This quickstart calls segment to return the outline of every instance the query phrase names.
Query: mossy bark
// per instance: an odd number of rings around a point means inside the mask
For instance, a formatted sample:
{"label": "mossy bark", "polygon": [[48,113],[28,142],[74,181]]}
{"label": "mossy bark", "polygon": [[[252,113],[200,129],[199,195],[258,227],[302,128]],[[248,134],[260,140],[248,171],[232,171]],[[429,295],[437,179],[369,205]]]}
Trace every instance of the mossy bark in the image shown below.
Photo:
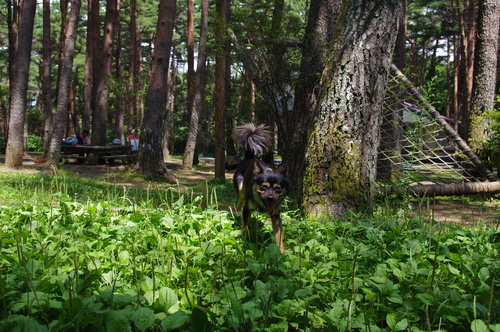
{"label": "mossy bark", "polygon": [[308,218],[322,218],[346,214],[349,209],[360,210],[371,207],[376,173],[377,150],[379,145],[382,113],[382,104],[386,88],[387,76],[397,34],[401,5],[400,1],[378,0],[367,1],[359,0],[343,0],[336,30],[331,46],[329,59],[322,76],[316,114],[306,149],[305,164],[301,202],[303,210]]}

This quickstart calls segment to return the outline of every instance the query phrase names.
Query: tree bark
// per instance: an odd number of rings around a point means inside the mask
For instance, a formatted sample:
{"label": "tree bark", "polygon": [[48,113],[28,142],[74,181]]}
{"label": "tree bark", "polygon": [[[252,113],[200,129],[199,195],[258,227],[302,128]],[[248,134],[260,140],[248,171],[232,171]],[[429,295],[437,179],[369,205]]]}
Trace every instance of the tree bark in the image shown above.
{"label": "tree bark", "polygon": [[489,126],[492,120],[484,112],[494,110],[495,94],[498,52],[500,17],[500,5],[498,0],[479,0],[479,6],[477,30],[476,51],[474,66],[474,83],[471,104],[471,111],[469,127],[469,145],[474,152],[479,153],[482,151],[484,142],[486,142],[490,133]]}
{"label": "tree bark", "polygon": [[129,113],[129,129],[137,129],[139,124],[139,101],[140,79],[140,43],[138,37],[137,10],[137,0],[130,0],[130,44],[129,49],[130,75],[131,99]]}
{"label": "tree bark", "polygon": [[424,185],[417,185],[406,188],[380,188],[378,194],[386,196],[395,194],[400,196],[409,194],[421,197],[446,196],[468,195],[483,194],[496,194],[500,193],[500,182],[476,182],[472,183],[464,183]]}
{"label": "tree bark", "polygon": [[190,113],[191,114],[188,134],[183,161],[183,169],[192,169],[195,150],[196,148],[196,143],[199,132],[200,118],[202,112],[203,106],[204,89],[206,74],[206,48],[208,24],[208,18],[209,0],[202,0],[202,9],[200,29],[200,38],[198,52],[198,57],[196,77],[194,92],[194,97],[192,109]]}
{"label": "tree bark", "polygon": [[94,44],[97,41],[92,37],[96,34],[95,29],[99,28],[98,22],[94,22],[96,16],[93,12],[99,10],[99,0],[88,0],[88,14],[87,31],[86,48],[84,85],[83,92],[84,97],[82,115],[82,129],[90,132],[91,125],[92,101],[93,70]]}
{"label": "tree bark", "polygon": [[118,10],[117,12],[118,4],[117,0],[107,0],[103,44],[102,49],[99,55],[101,58],[100,69],[100,73],[97,79],[96,98],[96,104],[92,119],[92,143],[95,145],[104,145],[108,142],[106,137],[108,120],[108,103],[110,90],[108,78],[111,74],[113,54],[113,44]]}
{"label": "tree bark", "polygon": [[386,0],[342,0],[337,25],[338,29],[332,39],[329,58],[321,80],[320,96],[317,102],[318,111],[315,116],[305,155],[305,168],[301,201],[302,210],[307,217],[315,219],[343,215],[350,209],[361,210],[370,208],[373,203],[377,156],[383,99],[385,95],[387,78],[398,29],[398,20],[400,16],[400,3]]}
{"label": "tree bark", "polygon": [[457,6],[455,7],[458,12],[457,14],[460,33],[460,38],[461,44],[459,48],[459,55],[458,82],[458,103],[459,111],[462,121],[465,125],[465,129],[460,134],[468,141],[467,133],[468,135],[467,128],[469,127],[471,99],[473,86],[474,53],[475,19],[475,0],[457,0]]}
{"label": "tree bark", "polygon": [[216,3],[217,21],[216,26],[216,40],[218,47],[216,53],[215,76],[215,94],[214,98],[215,108],[215,178],[225,178],[225,151],[224,147],[225,127],[225,109],[226,101],[225,97],[226,57],[226,35],[225,31],[226,9],[226,0],[217,0]]}
{"label": "tree bark", "polygon": [[60,86],[57,97],[56,113],[54,119],[54,130],[51,141],[49,152],[47,156],[47,160],[44,166],[44,171],[52,173],[57,171],[61,152],[62,141],[66,126],[68,117],[70,97],[70,89],[72,77],[72,73],[73,61],[75,53],[75,41],[81,4],[81,0],[71,0],[71,13],[64,39],[64,45],[60,74]]}
{"label": "tree bark", "polygon": [[328,53],[324,51],[325,47],[331,40],[340,7],[340,0],[311,0],[309,14],[303,45],[299,80],[295,92],[294,109],[285,116],[286,128],[286,141],[284,147],[284,163],[289,166],[290,192],[294,193],[301,192],[305,151],[309,130],[316,106],[320,78],[325,66]]}
{"label": "tree bark", "polygon": [[44,132],[43,141],[44,139],[44,158],[46,158],[48,153],[53,132],[52,96],[51,61],[51,24],[50,19],[51,15],[50,6],[50,0],[43,0],[43,51],[42,74],[42,88]]}
{"label": "tree bark", "polygon": [[176,9],[176,0],[160,0],[157,26],[152,68],[149,80],[146,98],[144,119],[141,128],[140,145],[137,168],[139,172],[153,177],[157,177],[161,174],[168,176],[170,175],[163,162],[163,135],[165,123],[165,116],[167,100],[167,83],[169,63]]}
{"label": "tree bark", "polygon": [[12,66],[11,87],[10,119],[9,120],[9,132],[6,151],[5,167],[17,167],[23,165],[24,139],[23,141],[26,118],[26,101],[28,85],[30,61],[31,57],[32,41],[36,4],[36,0],[23,0],[20,10],[20,18],[17,45],[15,49]]}

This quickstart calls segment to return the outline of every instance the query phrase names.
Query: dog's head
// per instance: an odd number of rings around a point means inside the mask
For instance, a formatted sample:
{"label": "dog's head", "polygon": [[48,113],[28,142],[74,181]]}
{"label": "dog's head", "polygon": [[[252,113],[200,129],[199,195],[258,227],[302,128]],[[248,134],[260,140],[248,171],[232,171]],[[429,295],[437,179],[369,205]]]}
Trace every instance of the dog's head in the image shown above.
{"label": "dog's head", "polygon": [[255,163],[254,172],[256,176],[254,184],[254,189],[255,195],[258,201],[257,204],[263,209],[267,211],[271,217],[280,211],[282,201],[283,201],[287,193],[288,185],[287,176],[288,168],[285,164],[275,171],[260,161]]}

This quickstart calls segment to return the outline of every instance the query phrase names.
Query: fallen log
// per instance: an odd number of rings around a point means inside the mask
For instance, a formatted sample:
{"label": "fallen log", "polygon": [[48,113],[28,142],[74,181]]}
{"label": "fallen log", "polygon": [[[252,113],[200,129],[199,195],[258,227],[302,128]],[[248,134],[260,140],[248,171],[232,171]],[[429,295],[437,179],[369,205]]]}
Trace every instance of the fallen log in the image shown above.
{"label": "fallen log", "polygon": [[416,185],[404,188],[386,187],[388,188],[377,188],[378,194],[384,196],[396,194],[397,196],[408,195],[415,195],[421,197],[428,196],[432,197],[437,196],[473,195],[478,194],[496,194],[500,193],[500,182],[475,182],[473,183],[436,184],[432,185]]}

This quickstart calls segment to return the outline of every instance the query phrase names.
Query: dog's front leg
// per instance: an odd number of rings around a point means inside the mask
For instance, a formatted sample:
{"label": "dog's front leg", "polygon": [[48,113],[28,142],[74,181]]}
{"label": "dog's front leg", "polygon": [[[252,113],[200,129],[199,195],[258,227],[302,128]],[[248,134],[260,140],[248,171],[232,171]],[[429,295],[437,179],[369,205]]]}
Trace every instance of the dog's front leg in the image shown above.
{"label": "dog's front leg", "polygon": [[279,248],[282,254],[285,252],[283,243],[282,234],[282,221],[279,212],[271,217],[272,221],[272,226],[275,238],[276,244]]}
{"label": "dog's front leg", "polygon": [[245,235],[248,231],[248,222],[250,215],[251,212],[248,206],[248,204],[245,204],[242,211],[242,229]]}

